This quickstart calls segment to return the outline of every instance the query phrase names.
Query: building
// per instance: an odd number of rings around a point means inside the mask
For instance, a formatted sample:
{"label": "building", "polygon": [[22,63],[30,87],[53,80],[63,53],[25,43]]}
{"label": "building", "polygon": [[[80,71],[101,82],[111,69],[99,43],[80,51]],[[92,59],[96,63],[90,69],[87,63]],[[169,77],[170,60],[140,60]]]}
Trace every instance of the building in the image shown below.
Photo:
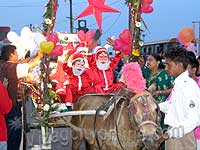
{"label": "building", "polygon": [[167,50],[170,47],[179,45],[179,43],[177,39],[175,38],[171,38],[173,39],[159,40],[160,41],[145,42],[143,46],[142,45],[141,54],[146,55],[157,53],[160,54],[164,54]]}

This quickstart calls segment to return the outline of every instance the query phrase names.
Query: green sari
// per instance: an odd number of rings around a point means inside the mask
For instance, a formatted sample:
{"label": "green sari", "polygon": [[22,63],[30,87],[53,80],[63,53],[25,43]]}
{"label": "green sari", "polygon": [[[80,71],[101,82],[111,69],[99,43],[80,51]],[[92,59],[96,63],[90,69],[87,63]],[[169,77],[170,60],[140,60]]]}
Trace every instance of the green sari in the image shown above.
{"label": "green sari", "polygon": [[[150,76],[147,80],[147,89],[151,84],[156,83],[156,91],[161,91],[172,88],[173,87],[174,77],[170,76],[167,72],[168,71],[162,70],[152,76]],[[161,94],[163,95],[159,95],[155,97],[155,99],[158,103],[163,102],[166,100],[169,95],[170,94]]]}

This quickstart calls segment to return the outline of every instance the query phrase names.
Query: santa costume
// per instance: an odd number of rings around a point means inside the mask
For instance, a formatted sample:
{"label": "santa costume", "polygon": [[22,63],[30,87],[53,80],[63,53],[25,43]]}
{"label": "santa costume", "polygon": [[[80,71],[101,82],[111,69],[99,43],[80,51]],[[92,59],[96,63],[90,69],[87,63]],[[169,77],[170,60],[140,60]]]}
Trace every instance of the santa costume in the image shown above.
{"label": "santa costume", "polygon": [[108,93],[117,92],[121,89],[119,88],[125,84],[122,82],[113,83],[114,81],[114,73],[113,73],[119,62],[122,54],[121,53],[120,51],[117,51],[115,57],[111,60],[109,59],[109,55],[106,48],[97,46],[96,51],[91,57],[88,57],[88,59],[89,65],[93,74],[97,74],[96,75],[101,82],[100,83],[98,86],[99,87],[99,91],[97,92],[101,92],[103,90],[104,93]]}
{"label": "santa costume", "polygon": [[63,64],[63,69],[67,74],[67,79],[68,83],[64,86],[66,86],[66,93],[65,102],[67,106],[70,106],[81,96],[91,92],[97,92],[95,85],[98,84],[99,84],[100,81],[92,74],[90,74],[88,69],[86,67],[85,69],[85,64],[83,55],[79,54],[73,54],[72,61],[72,67],[70,67],[67,63]]}

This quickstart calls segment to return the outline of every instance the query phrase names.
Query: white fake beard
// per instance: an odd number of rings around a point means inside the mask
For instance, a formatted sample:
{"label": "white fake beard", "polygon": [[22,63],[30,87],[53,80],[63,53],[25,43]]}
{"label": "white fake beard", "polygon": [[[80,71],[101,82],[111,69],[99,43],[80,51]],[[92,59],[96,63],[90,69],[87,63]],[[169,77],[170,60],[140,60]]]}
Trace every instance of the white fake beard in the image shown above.
{"label": "white fake beard", "polygon": [[107,63],[102,63],[97,60],[96,63],[98,69],[101,70],[107,70],[110,66],[110,61],[106,62]]}
{"label": "white fake beard", "polygon": [[81,69],[80,68],[76,68],[72,67],[73,74],[76,76],[79,76],[84,72],[85,68]]}

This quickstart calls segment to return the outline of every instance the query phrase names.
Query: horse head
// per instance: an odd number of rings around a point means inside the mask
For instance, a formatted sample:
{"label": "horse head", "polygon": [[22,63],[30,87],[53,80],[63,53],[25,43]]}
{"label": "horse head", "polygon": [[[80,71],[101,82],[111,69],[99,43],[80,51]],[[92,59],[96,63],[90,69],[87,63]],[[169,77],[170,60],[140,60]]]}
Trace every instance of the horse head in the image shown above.
{"label": "horse head", "polygon": [[158,107],[158,106],[155,101],[155,100],[150,93],[145,91],[146,92],[140,93],[142,94],[137,94],[130,99],[128,106],[128,113],[131,120],[131,123],[135,126],[137,126],[138,136],[140,137],[142,146],[145,149],[157,149],[161,142],[160,141],[161,137],[162,139],[162,130],[160,126],[160,113]]}

